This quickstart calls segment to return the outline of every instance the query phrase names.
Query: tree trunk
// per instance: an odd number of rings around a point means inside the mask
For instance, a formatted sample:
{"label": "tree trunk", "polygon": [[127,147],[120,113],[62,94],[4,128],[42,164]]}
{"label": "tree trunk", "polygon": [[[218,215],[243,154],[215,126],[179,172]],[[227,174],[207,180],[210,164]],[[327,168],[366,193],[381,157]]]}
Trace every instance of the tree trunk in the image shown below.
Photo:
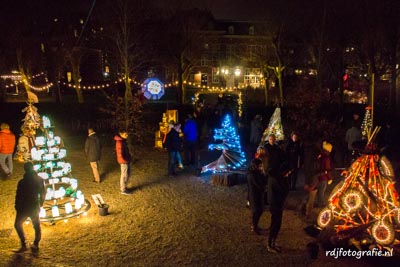
{"label": "tree trunk", "polygon": [[178,79],[179,83],[178,86],[177,99],[178,103],[184,104],[184,93],[183,74],[183,70],[182,66],[183,62],[182,61],[182,57],[180,57],[178,65]]}
{"label": "tree trunk", "polygon": [[391,73],[390,93],[389,98],[389,110],[397,110],[397,96],[396,98],[397,93],[396,90],[397,80],[396,61],[397,53],[396,49],[397,43],[396,41],[393,45],[391,53],[390,73]]}
{"label": "tree trunk", "polygon": [[283,81],[282,77],[283,75],[283,71],[284,67],[282,67],[279,63],[279,65],[276,71],[277,76],[278,80],[279,89],[280,105],[283,106],[284,106],[284,102],[283,87]]}
{"label": "tree trunk", "polygon": [[82,92],[80,86],[80,78],[81,80],[80,73],[80,59],[78,58],[73,57],[71,61],[72,69],[72,76],[74,83],[75,89],[77,96],[78,103],[84,103],[84,100]]}
{"label": "tree trunk", "polygon": [[268,106],[269,104],[269,79],[265,79],[264,93],[265,99],[265,106]]}

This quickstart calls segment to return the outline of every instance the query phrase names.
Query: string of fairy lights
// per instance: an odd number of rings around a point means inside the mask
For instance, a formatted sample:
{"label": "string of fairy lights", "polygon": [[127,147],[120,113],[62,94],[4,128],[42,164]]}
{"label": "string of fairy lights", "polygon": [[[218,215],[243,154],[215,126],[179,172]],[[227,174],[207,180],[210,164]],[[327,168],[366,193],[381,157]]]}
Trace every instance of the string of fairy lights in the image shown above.
{"label": "string of fairy lights", "polygon": [[[29,83],[28,79],[24,79],[22,75],[18,74],[12,75],[4,75],[0,76],[1,78],[6,79],[10,79],[14,82],[5,85],[5,88],[9,88],[17,86],[22,83],[28,86],[32,89],[36,91],[43,91],[47,90],[55,84],[50,82],[46,82],[43,86],[36,86],[30,83]],[[79,85],[70,82],[66,82],[58,81],[58,83],[73,89],[93,90],[100,89],[105,89],[111,87],[112,84],[116,84],[121,83],[126,81],[120,77],[119,79],[103,84]],[[194,82],[185,81],[182,82],[186,85],[192,86],[199,89],[205,89],[212,92],[230,91],[247,88],[246,86],[237,86],[227,87],[213,86],[209,86],[198,84]],[[30,80],[43,76],[45,76],[45,80],[47,81],[46,75],[43,71],[42,73],[36,74],[30,77]],[[178,85],[180,83],[176,80],[175,82],[165,83],[164,86],[166,88]],[[129,82],[133,83],[134,85],[143,86],[143,84],[133,79],[129,79]]]}
{"label": "string of fairy lights", "polygon": [[[47,82],[47,77],[45,71],[37,74],[30,76],[29,80],[33,80],[43,76],[46,82],[47,83],[41,86],[34,85],[25,78],[20,74],[2,75],[0,78],[5,79],[10,79],[14,82],[5,85],[5,89],[15,87],[17,88],[19,84],[23,84],[28,87],[32,90],[37,92],[41,92],[48,91],[54,84],[50,82]],[[116,79],[118,80],[108,82],[104,84],[81,85],[69,82],[58,81],[58,83],[68,88],[74,89],[87,90],[99,90],[106,89],[110,88],[113,84],[124,83],[126,79],[120,78]],[[203,91],[220,93],[227,92],[233,92],[239,89],[248,88],[245,86],[221,87],[217,86],[208,86],[195,83],[184,80],[183,84],[191,86],[200,90],[201,93]],[[241,116],[242,112],[242,108],[243,102],[242,97],[242,93],[238,91],[238,115]],[[164,86],[166,88],[179,85],[179,81],[174,81],[176,82],[165,83]],[[133,79],[129,78],[128,82],[132,83],[135,85],[141,87],[145,85]],[[193,104],[198,102],[200,93],[196,92],[193,100]]]}

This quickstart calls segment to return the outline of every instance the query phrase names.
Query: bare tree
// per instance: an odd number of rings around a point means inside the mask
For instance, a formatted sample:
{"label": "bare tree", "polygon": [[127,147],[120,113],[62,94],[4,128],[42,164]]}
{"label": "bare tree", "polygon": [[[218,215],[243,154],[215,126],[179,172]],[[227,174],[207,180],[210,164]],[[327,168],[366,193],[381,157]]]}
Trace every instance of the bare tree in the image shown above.
{"label": "bare tree", "polygon": [[108,53],[114,58],[121,76],[124,82],[124,92],[123,97],[119,96],[118,92],[111,96],[107,96],[112,106],[105,111],[115,116],[115,126],[119,129],[126,129],[130,135],[129,143],[132,147],[132,140],[138,141],[142,139],[143,131],[140,131],[143,127],[141,119],[142,117],[142,104],[137,93],[133,92],[132,79],[135,78],[137,73],[143,72],[147,62],[146,52],[151,50],[151,43],[149,43],[149,35],[152,31],[149,27],[148,21],[150,8],[148,1],[138,0],[133,1],[127,0],[118,0],[103,6],[101,17],[106,18],[104,21],[107,26],[105,30],[105,39],[109,46]]}
{"label": "bare tree", "polygon": [[161,44],[168,50],[167,58],[172,61],[173,66],[176,66],[176,70],[178,82],[178,100],[180,103],[184,103],[186,98],[186,85],[184,81],[188,80],[190,74],[194,66],[199,65],[200,61],[199,55],[202,47],[204,44],[204,35],[202,31],[205,29],[212,18],[211,14],[207,11],[203,11],[198,9],[184,9],[187,8],[176,4],[166,11],[164,24],[165,29]]}

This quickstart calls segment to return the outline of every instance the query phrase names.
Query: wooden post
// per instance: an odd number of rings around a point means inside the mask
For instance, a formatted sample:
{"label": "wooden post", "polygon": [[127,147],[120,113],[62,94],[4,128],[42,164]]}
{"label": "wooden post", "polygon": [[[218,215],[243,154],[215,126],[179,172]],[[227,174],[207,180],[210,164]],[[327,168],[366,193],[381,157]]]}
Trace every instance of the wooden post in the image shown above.
{"label": "wooden post", "polygon": [[371,129],[373,129],[374,123],[374,108],[375,88],[374,81],[375,75],[373,72],[371,75],[371,84],[370,93],[371,97],[370,101],[371,111],[371,120],[372,122]]}

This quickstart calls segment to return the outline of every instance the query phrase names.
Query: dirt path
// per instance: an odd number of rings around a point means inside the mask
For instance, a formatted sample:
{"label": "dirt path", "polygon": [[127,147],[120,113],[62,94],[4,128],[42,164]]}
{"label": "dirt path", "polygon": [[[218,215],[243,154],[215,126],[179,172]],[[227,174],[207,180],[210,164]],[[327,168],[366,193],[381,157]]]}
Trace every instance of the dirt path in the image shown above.
{"label": "dirt path", "polygon": [[[132,185],[135,189],[133,194],[128,196],[119,194],[119,167],[116,163],[112,147],[104,147],[101,169],[105,175],[102,184],[92,183],[90,168],[84,157],[81,147],[83,140],[77,139],[68,148],[68,160],[72,165],[72,173],[79,181],[80,188],[92,205],[86,217],[71,219],[67,222],[59,222],[54,225],[43,224],[40,253],[33,254],[29,251],[22,255],[13,254],[12,250],[18,248],[19,242],[13,224],[15,213],[13,208],[16,184],[22,175],[22,164],[15,162],[15,173],[12,179],[0,181],[0,200],[2,204],[0,226],[0,266],[157,266],[337,266],[339,262],[323,255],[317,260],[311,261],[306,253],[306,244],[314,239],[304,233],[303,228],[307,225],[297,211],[292,209],[285,210],[279,241],[283,248],[283,253],[278,255],[269,254],[266,250],[266,238],[253,235],[250,231],[250,212],[245,206],[246,185],[240,185],[229,187],[214,186],[195,176],[193,171],[185,170],[175,178],[165,177],[167,157],[166,153],[150,148],[135,155],[139,160],[133,165]],[[100,216],[90,196],[99,193],[110,207],[108,216]],[[302,191],[289,195],[288,207],[295,207],[301,199]],[[267,211],[261,218],[261,226],[268,227],[271,218]],[[32,226],[25,226],[28,240],[33,238]],[[354,260],[340,259],[340,265],[355,264]],[[367,266],[364,260],[362,265]]]}

